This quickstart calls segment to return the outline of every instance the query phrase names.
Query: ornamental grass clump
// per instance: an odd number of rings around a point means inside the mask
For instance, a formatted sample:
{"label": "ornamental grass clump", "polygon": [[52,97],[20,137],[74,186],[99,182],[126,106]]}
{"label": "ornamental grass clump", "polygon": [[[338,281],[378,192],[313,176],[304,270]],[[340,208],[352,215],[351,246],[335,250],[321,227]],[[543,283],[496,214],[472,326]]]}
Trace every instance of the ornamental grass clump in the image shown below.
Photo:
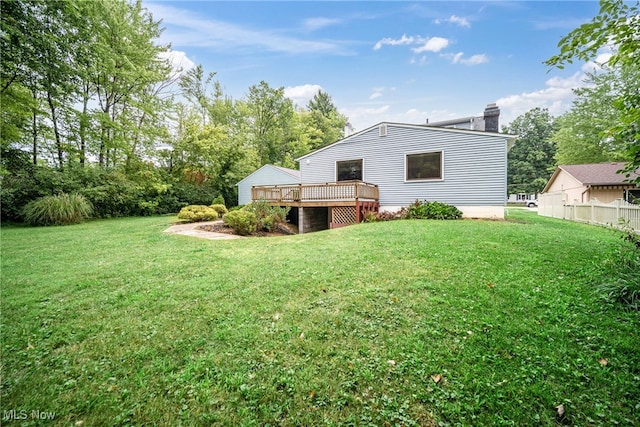
{"label": "ornamental grass clump", "polygon": [[82,195],[61,193],[56,195],[42,197],[29,203],[24,207],[23,212],[24,219],[28,224],[36,226],[63,225],[76,224],[91,216],[93,212],[92,204]]}
{"label": "ornamental grass clump", "polygon": [[208,206],[202,205],[190,205],[181,209],[181,210],[178,214],[178,218],[186,221],[193,222],[212,221],[218,219],[219,215],[217,211],[212,208]]}

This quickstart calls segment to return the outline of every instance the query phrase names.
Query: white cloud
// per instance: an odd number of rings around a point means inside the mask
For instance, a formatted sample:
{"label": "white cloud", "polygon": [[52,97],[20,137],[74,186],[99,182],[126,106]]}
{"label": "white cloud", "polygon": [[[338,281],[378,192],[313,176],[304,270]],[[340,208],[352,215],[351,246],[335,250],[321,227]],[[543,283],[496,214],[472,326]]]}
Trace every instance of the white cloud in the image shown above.
{"label": "white cloud", "polygon": [[172,68],[172,75],[175,76],[179,75],[185,72],[194,67],[195,67],[195,63],[189,59],[186,55],[186,53],[181,51],[169,50],[170,51],[160,53],[159,56],[162,60],[167,60],[170,64]]}
{"label": "white cloud", "polygon": [[598,71],[602,69],[604,65],[608,63],[612,56],[612,53],[610,51],[598,54],[596,58],[592,61],[585,63],[581,68],[583,72],[594,72]]}
{"label": "white cloud", "polygon": [[378,41],[374,46],[373,50],[378,50],[384,45],[389,45],[393,46],[402,45],[409,45],[414,43],[416,39],[412,36],[408,37],[404,34],[400,39],[384,38]]}
{"label": "white cloud", "polygon": [[375,99],[383,96],[383,93],[380,91],[376,91],[378,92],[373,92],[369,97],[370,100],[374,100]]}
{"label": "white cloud", "polygon": [[430,52],[438,52],[443,49],[447,47],[449,43],[448,39],[440,37],[432,37],[434,38],[424,39],[420,41],[424,44],[419,47],[410,49],[415,53]]}
{"label": "white cloud", "polygon": [[345,108],[339,108],[340,112],[348,117],[351,124],[356,132],[383,121],[390,121],[388,113],[390,109],[390,105],[384,105],[379,107],[367,107]]}
{"label": "white cloud", "polygon": [[284,90],[284,95],[289,98],[293,101],[295,105],[302,107],[306,106],[308,103],[322,88],[320,85],[314,84],[306,84],[297,86],[287,87]]}
{"label": "white cloud", "polygon": [[343,20],[332,18],[315,17],[317,18],[309,18],[304,21],[304,28],[309,31],[315,31],[326,27],[335,25],[340,24]]}
{"label": "white cloud", "polygon": [[459,17],[455,15],[452,15],[452,16],[448,18],[443,20],[437,19],[434,22],[437,24],[441,24],[442,22],[446,22],[458,25],[462,27],[470,27],[470,23],[467,19],[463,17]]}
{"label": "white cloud", "polygon": [[550,114],[554,116],[559,116],[569,109],[574,98],[574,94],[572,89],[586,86],[583,72],[578,72],[566,78],[556,76],[549,79],[545,82],[546,88],[535,91],[512,95],[501,98],[495,101],[501,110],[500,125],[505,125],[509,123],[519,116],[536,107],[548,109]]}
{"label": "white cloud", "polygon": [[490,62],[489,59],[485,54],[479,54],[473,55],[468,58],[464,58],[464,52],[459,52],[455,54],[443,54],[440,56],[450,59],[453,64],[476,65]]}
{"label": "white cloud", "polygon": [[280,29],[257,29],[217,20],[207,19],[201,15],[179,8],[158,3],[146,3],[145,7],[152,13],[155,19],[162,19],[163,24],[167,29],[159,41],[164,42],[163,37],[171,37],[165,41],[175,46],[205,47],[217,51],[246,52],[261,50],[298,54],[303,53],[324,53],[344,55],[353,53],[342,44],[332,41],[315,41],[283,36]]}

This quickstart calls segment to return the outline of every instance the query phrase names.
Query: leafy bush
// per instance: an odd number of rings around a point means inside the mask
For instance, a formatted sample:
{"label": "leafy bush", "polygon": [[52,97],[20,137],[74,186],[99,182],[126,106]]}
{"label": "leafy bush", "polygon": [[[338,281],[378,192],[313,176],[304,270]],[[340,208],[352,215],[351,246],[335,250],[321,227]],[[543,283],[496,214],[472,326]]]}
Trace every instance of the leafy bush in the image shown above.
{"label": "leafy bush", "polygon": [[258,222],[255,214],[246,210],[235,210],[228,213],[223,216],[223,222],[234,229],[235,233],[242,235],[249,235],[254,234],[257,230],[257,226]]}
{"label": "leafy bush", "polygon": [[384,211],[376,212],[368,211],[365,213],[364,220],[366,222],[378,222],[395,220],[400,219],[405,219],[407,210],[403,208],[397,211]]}
{"label": "leafy bush", "polygon": [[408,207],[406,218],[411,219],[458,219],[462,217],[462,212],[454,206],[445,203],[434,201],[433,202],[423,201],[423,202],[416,200],[413,204]]}
{"label": "leafy bush", "polygon": [[221,195],[219,195],[215,197],[212,202],[212,206],[215,205],[221,205],[226,206],[226,203],[224,197]]}
{"label": "leafy bush", "polygon": [[211,221],[219,218],[219,216],[217,211],[208,206],[200,205],[190,205],[181,209],[178,214],[178,218],[192,222]]}
{"label": "leafy bush", "polygon": [[90,217],[93,211],[91,204],[82,195],[61,193],[63,194],[42,197],[27,204],[22,211],[26,222],[32,225],[42,226],[51,225],[62,225],[75,224],[80,222],[84,219]]}
{"label": "leafy bush", "polygon": [[213,209],[217,212],[218,212],[219,216],[223,216],[224,214],[228,213],[228,209],[222,204],[214,204],[210,206]]}
{"label": "leafy bush", "polygon": [[263,201],[254,201],[246,205],[243,210],[254,213],[257,220],[257,230],[261,230],[272,231],[276,225],[286,223],[286,218],[290,208],[286,207],[271,206],[266,201],[262,200]]}

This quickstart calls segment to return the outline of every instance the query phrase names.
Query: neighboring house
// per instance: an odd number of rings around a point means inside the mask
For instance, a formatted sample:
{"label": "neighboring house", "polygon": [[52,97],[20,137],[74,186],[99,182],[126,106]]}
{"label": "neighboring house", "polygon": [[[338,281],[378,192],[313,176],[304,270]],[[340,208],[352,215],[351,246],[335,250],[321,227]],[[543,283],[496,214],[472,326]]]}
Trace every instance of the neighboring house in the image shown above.
{"label": "neighboring house", "polygon": [[515,137],[511,135],[487,132],[395,123],[381,123],[300,158],[301,184],[350,180],[358,180],[378,185],[380,210],[394,211],[407,206],[417,200],[438,201],[454,205],[460,209],[466,217],[503,218],[507,191],[507,152]]}
{"label": "neighboring house", "polygon": [[[616,173],[624,168],[625,162],[611,162],[610,163],[567,165],[558,166],[541,193],[562,193],[564,201],[568,203],[586,203],[593,199],[606,203],[612,202],[617,199],[622,199],[629,201],[635,198],[640,198],[640,189],[635,185],[628,182],[624,174]],[[636,172],[631,178],[636,178],[640,176]]]}
{"label": "neighboring house", "polygon": [[238,205],[244,205],[252,202],[252,186],[288,184],[296,184],[300,183],[300,171],[267,164],[258,169],[246,177],[237,184],[238,188]]}

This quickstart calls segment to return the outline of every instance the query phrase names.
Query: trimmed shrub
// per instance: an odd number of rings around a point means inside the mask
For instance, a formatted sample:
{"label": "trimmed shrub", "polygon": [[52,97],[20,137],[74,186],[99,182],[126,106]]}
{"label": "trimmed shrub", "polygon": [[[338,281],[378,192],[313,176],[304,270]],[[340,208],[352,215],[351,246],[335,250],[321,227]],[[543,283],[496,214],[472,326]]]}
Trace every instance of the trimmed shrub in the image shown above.
{"label": "trimmed shrub", "polygon": [[56,195],[42,197],[27,204],[22,211],[26,222],[32,225],[40,226],[53,225],[67,225],[80,223],[82,220],[91,216],[93,209],[91,205],[84,196],[76,194],[69,194],[64,193]]}
{"label": "trimmed shrub", "polygon": [[213,200],[211,204],[212,206],[215,205],[221,205],[226,206],[226,203],[224,197],[221,195],[217,195]]}
{"label": "trimmed shrub", "polygon": [[277,225],[286,223],[286,217],[290,209],[289,207],[270,206],[266,201],[253,201],[245,206],[243,210],[254,213],[257,220],[257,230],[261,230],[272,231]]}
{"label": "trimmed shrub", "polygon": [[210,207],[217,212],[221,218],[224,214],[228,213],[228,209],[222,204],[214,204],[210,206]]}
{"label": "trimmed shrub", "polygon": [[189,205],[182,208],[178,214],[178,218],[184,220],[191,222],[211,221],[219,218],[219,216],[217,211],[208,206],[200,205]]}
{"label": "trimmed shrub", "polygon": [[458,219],[462,217],[462,212],[454,206],[445,203],[434,201],[433,202],[423,201],[423,202],[416,200],[413,204],[408,207],[406,218],[411,219]]}
{"label": "trimmed shrub", "polygon": [[257,230],[257,226],[258,222],[255,213],[244,210],[236,210],[228,213],[223,216],[223,222],[234,229],[235,233],[243,236],[254,234]]}

